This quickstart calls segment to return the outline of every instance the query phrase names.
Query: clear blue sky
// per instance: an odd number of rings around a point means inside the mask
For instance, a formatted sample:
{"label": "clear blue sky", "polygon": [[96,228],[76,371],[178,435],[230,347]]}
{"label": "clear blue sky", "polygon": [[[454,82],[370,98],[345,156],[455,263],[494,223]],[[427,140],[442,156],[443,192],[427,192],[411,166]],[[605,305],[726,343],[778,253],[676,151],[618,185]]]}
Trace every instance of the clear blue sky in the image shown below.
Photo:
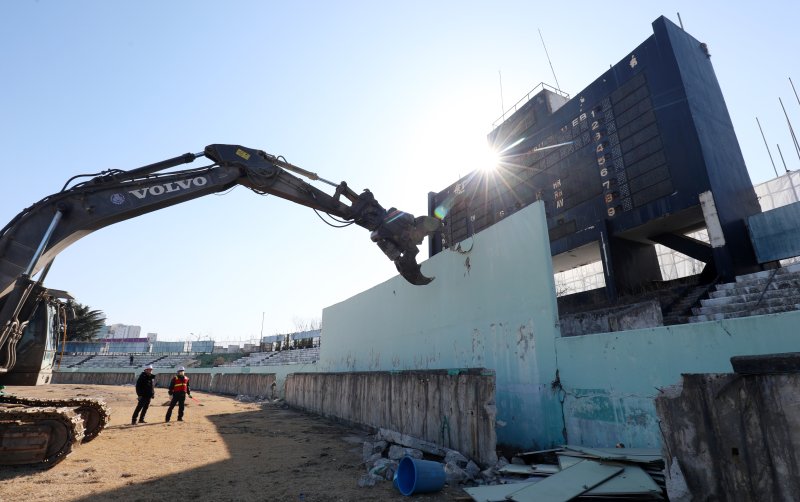
{"label": "clear blue sky", "polygon": [[[686,31],[707,44],[754,184],[775,176],[754,118],[759,116],[776,162],[778,142],[790,169],[800,168],[777,97],[781,97],[799,134],[800,109],[787,78],[800,85],[800,3],[724,1],[633,2],[429,1],[384,2],[366,1],[203,1],[137,2],[21,0],[0,3],[0,62],[3,76],[0,97],[0,144],[3,154],[0,218],[4,224],[25,207],[58,190],[72,175],[114,168],[129,169],[189,152],[198,152],[210,143],[235,143],[286,156],[289,161],[337,182],[345,179],[353,189],[370,188],[382,204],[425,215],[428,191],[439,191],[475,168],[492,122],[501,114],[501,98],[507,108],[540,82],[555,83],[539,35],[541,28],[560,87],[573,96],[652,34],[651,22],[661,14],[677,23],[679,11]],[[359,226],[336,230],[324,225],[310,209],[239,188],[223,196],[209,196],[102,229],[74,244],[57,258],[46,284],[70,291],[79,301],[106,312],[109,323],[135,324],[166,339],[186,340],[190,333],[219,340],[248,340],[263,335],[292,331],[298,323],[321,317],[321,310],[396,275],[393,267]]]}

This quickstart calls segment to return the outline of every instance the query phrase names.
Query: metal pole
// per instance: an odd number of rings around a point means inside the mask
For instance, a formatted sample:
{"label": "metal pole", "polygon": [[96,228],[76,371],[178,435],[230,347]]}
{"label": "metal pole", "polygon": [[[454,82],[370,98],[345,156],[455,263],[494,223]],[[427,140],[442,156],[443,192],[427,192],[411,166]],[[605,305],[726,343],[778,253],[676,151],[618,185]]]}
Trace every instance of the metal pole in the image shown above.
{"label": "metal pole", "polygon": [[769,157],[773,166],[776,176],[777,177],[779,176],[772,156],[770,151],[762,128],[759,120],[756,116],[756,120],[763,139],[768,152]]}
{"label": "metal pole", "polygon": [[780,149],[780,148],[779,144],[775,145],[777,146],[780,156],[784,166],[786,172],[788,173],[789,171],[786,165],[784,158]]}
{"label": "metal pole", "polygon": [[543,46],[544,50],[545,50],[546,56],[555,80],[556,86],[560,91],[560,85],[558,81],[551,61],[541,32],[541,29],[538,29]]}
{"label": "metal pole", "polygon": [[30,263],[24,273],[24,275],[30,277],[36,264],[43,253],[63,214],[62,210],[57,210],[50,224],[32,258]]}
{"label": "metal pole", "polygon": [[504,119],[505,112],[504,105],[503,93],[502,78],[501,70],[498,70],[499,80],[500,89],[501,109],[501,119]]}
{"label": "metal pole", "polygon": [[794,144],[799,160],[800,158],[800,146],[794,132],[790,121],[787,113],[780,97],[779,96],[779,101],[785,115]]}
{"label": "metal pole", "polygon": [[790,84],[793,90],[795,95],[798,102],[799,105],[800,103],[800,97],[799,97],[791,79],[791,77],[789,77]]}

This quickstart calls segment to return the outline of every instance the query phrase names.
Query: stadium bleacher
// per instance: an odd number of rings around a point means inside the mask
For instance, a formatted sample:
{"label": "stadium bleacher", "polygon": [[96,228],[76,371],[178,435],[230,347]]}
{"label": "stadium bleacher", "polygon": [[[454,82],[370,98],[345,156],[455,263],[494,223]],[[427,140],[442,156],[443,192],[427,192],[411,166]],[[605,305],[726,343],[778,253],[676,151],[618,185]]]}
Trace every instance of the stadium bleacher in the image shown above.
{"label": "stadium bleacher", "polygon": [[230,367],[255,366],[285,365],[290,364],[311,364],[316,363],[319,359],[320,347],[314,347],[312,348],[298,349],[268,352],[255,352],[246,357],[241,358],[229,363],[220,365]]}
{"label": "stadium bleacher", "polygon": [[188,368],[199,365],[198,361],[193,358],[191,354],[171,355],[141,353],[143,354],[133,354],[133,364],[130,359],[131,354],[65,354],[61,356],[60,363],[57,358],[56,366],[63,368],[116,368],[129,370],[142,368],[146,365],[151,364],[156,368],[173,368],[183,366]]}

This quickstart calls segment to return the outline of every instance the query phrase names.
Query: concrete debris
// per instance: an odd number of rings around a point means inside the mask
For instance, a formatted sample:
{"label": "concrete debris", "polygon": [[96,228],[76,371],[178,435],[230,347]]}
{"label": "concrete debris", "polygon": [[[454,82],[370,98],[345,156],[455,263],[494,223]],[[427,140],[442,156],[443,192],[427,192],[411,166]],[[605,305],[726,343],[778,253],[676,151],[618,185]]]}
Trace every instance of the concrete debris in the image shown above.
{"label": "concrete debris", "polygon": [[389,447],[388,458],[395,460],[399,460],[406,456],[409,456],[413,458],[419,459],[423,459],[423,452],[417,449],[404,447],[396,445],[392,445]]}
{"label": "concrete debris", "polygon": [[667,495],[664,472],[665,462],[659,451],[654,449],[616,448],[588,448],[577,446],[566,446],[562,448],[522,453],[514,457],[510,463],[501,458],[493,468],[482,471],[472,480],[473,486],[464,487],[465,492],[476,502],[504,500],[519,502],[547,501],[554,502],[573,500],[615,500],[648,501],[665,500]]}
{"label": "concrete debris", "polygon": [[371,487],[379,482],[384,480],[382,477],[374,475],[370,473],[368,473],[361,476],[358,481],[358,486],[363,488],[364,487]]}
{"label": "concrete debris", "polygon": [[488,484],[493,484],[498,482],[498,477],[497,472],[494,468],[490,468],[480,472],[480,477]]}
{"label": "concrete debris", "polygon": [[272,400],[267,396],[256,396],[240,394],[235,397],[237,401],[249,403],[271,402]]}
{"label": "concrete debris", "polygon": [[[417,459],[432,460],[442,463],[445,473],[445,482],[452,486],[467,483],[482,485],[488,482],[496,482],[497,474],[494,467],[490,467],[482,472],[479,466],[458,451],[436,446],[431,443],[391,431],[383,429],[371,440],[362,443],[362,457],[367,473],[360,478],[357,484],[361,487],[368,487],[373,486],[379,481],[393,481],[398,469],[400,460],[407,456]],[[395,443],[387,438],[392,438],[402,441],[402,445]],[[501,466],[508,463],[507,459],[502,459]],[[409,445],[421,446],[421,448],[415,448]],[[439,453],[430,453],[434,451]]]}
{"label": "concrete debris", "polygon": [[363,443],[362,461],[365,462],[376,453],[380,453],[382,454],[389,444],[385,441],[367,441]]}
{"label": "concrete debris", "polygon": [[474,479],[480,476],[481,470],[479,466],[472,461],[469,461],[466,467],[465,466],[465,471],[470,478]]}
{"label": "concrete debris", "polygon": [[465,468],[469,460],[463,455],[459,452],[454,450],[449,450],[444,458],[444,462],[449,464],[450,463],[454,464],[461,468]]}
{"label": "concrete debris", "polygon": [[368,473],[382,478],[391,481],[394,477],[394,475],[397,471],[399,462],[389,459],[383,458],[375,461],[373,466]]}
{"label": "concrete debris", "polygon": [[447,453],[448,449],[431,442],[420,439],[388,429],[380,428],[376,436],[376,440],[384,440],[391,443],[419,450],[424,453],[441,457],[445,457]]}
{"label": "concrete debris", "polygon": [[460,484],[468,480],[469,477],[465,471],[456,464],[451,462],[447,462],[444,467],[446,478],[446,484],[453,486],[457,484]]}
{"label": "concrete debris", "polygon": [[365,463],[367,470],[371,469],[375,466],[377,462],[383,459],[383,457],[381,453],[375,453],[370,456],[370,457],[366,459],[364,463]]}

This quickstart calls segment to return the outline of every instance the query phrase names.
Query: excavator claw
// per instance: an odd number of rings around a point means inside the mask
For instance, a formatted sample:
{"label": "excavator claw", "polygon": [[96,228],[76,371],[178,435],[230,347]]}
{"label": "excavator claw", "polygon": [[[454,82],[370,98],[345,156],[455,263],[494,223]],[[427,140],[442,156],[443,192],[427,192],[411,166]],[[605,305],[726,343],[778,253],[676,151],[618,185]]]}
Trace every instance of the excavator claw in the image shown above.
{"label": "excavator claw", "polygon": [[391,207],[381,225],[371,233],[371,238],[394,263],[400,275],[413,285],[425,285],[431,282],[434,278],[423,275],[420,266],[415,259],[418,253],[418,245],[422,243],[424,237],[440,229],[442,225],[441,221],[435,218],[427,216],[415,217]]}

